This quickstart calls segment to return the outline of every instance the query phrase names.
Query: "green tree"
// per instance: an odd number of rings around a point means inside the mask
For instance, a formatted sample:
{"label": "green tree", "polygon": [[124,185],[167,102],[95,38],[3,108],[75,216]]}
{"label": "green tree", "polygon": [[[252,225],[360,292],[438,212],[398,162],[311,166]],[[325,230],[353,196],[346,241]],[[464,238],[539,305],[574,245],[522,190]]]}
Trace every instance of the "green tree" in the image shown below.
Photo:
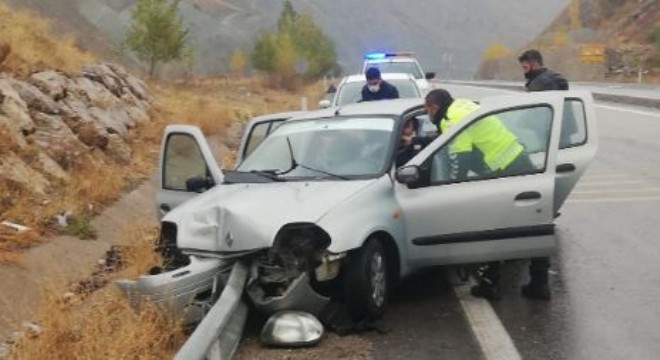
{"label": "green tree", "polygon": [[294,22],[298,19],[299,15],[295,10],[290,0],[286,0],[283,5],[283,7],[279,17],[277,27],[278,31],[285,31],[292,26]]}
{"label": "green tree", "polygon": [[180,0],[139,0],[132,12],[132,22],[124,41],[124,45],[137,56],[140,60],[148,63],[150,76],[154,76],[157,64],[162,62],[166,63],[175,60],[187,59],[191,61],[194,52],[188,44],[188,29],[184,27],[178,16],[178,7]]}
{"label": "green tree", "polygon": [[[336,72],[338,68],[336,52],[334,42],[314,22],[311,16],[298,14],[293,7],[291,2],[287,0],[284,4],[275,32],[262,34],[256,41],[251,56],[252,63],[255,68],[279,76],[281,81],[283,77],[296,77],[296,72],[292,72],[293,64],[299,60],[305,60],[309,65],[304,76],[309,79],[315,79],[332,72]],[[281,59],[287,59],[286,63]]]}
{"label": "green tree", "polygon": [[275,59],[277,48],[275,35],[271,33],[264,33],[256,40],[251,56],[251,60],[252,64],[255,69],[267,72],[273,72],[275,69]]}

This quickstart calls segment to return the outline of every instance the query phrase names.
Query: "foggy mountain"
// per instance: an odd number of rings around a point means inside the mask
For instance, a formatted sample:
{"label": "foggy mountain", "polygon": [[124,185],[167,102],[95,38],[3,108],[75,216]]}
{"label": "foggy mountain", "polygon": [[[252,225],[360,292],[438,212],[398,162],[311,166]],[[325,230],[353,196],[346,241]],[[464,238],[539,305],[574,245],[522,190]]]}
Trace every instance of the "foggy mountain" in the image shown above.
{"label": "foggy mountain", "polygon": [[[568,1],[564,0],[386,0],[370,1],[348,0],[292,0],[297,12],[311,14],[320,26],[335,40],[341,64],[347,74],[361,70],[362,57],[365,52],[378,50],[403,51],[414,51],[427,71],[436,71],[440,77],[466,78],[472,77],[480,61],[482,52],[490,43],[501,43],[514,50],[527,43],[548,26]],[[195,72],[202,74],[217,73],[226,70],[229,56],[236,47],[251,49],[252,40],[261,32],[274,26],[281,10],[283,0],[183,0],[180,5],[180,13],[185,24],[190,28],[191,40],[196,52]],[[108,51],[118,47],[129,24],[131,7],[136,0],[7,0],[13,4],[39,10],[42,14],[55,18],[59,27],[76,33],[86,47]],[[98,40],[101,35],[107,37],[107,42]]]}

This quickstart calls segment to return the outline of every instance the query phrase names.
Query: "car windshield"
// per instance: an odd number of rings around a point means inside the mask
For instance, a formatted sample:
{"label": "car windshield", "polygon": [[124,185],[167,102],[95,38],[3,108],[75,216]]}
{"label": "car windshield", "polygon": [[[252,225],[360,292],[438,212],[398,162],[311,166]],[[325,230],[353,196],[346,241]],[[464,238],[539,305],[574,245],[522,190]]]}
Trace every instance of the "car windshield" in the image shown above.
{"label": "car windshield", "polygon": [[389,156],[395,120],[391,118],[377,117],[337,117],[329,119],[317,119],[286,122],[263,141],[243,162],[236,170],[241,173],[256,173],[264,177],[268,176],[280,181],[314,179],[353,179],[374,177],[385,170]]}
{"label": "car windshield", "polygon": [[382,62],[368,63],[366,67],[376,67],[383,73],[406,73],[412,75],[416,79],[420,79],[425,78],[416,62],[410,61],[405,62]]}
{"label": "car windshield", "polygon": [[[366,83],[366,79],[365,81],[345,83],[344,85],[339,88],[337,96],[337,106],[340,106],[359,102],[362,98],[361,93],[362,89]],[[405,79],[397,79],[393,80],[384,80],[387,82],[396,87],[399,93],[400,98],[420,98],[421,95],[414,81]]]}

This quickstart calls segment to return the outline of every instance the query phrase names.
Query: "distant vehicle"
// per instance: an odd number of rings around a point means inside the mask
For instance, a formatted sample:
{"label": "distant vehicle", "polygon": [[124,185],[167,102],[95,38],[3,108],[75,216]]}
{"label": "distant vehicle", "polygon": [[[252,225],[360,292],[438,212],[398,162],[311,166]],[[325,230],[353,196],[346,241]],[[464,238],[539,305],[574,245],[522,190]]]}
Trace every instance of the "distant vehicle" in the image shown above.
{"label": "distant vehicle", "polygon": [[366,54],[363,68],[363,72],[370,67],[376,67],[380,70],[382,74],[389,73],[408,73],[414,78],[423,94],[431,90],[432,86],[429,80],[435,79],[435,72],[424,72],[412,52],[388,52],[386,53],[374,53]]}
{"label": "distant vehicle", "polygon": [[[554,221],[557,213],[596,153],[598,139],[592,95],[586,92],[565,91],[529,93],[487,98],[480,102],[480,108],[435,140],[401,168],[394,163],[405,121],[426,115],[422,98],[366,102],[325,110],[268,115],[253,119],[247,126],[237,154],[237,168],[222,172],[201,129],[187,125],[168,125],[162,143],[156,204],[162,224],[158,249],[166,259],[162,270],[118,283],[135,305],[148,298],[171,306],[172,311],[202,317],[219,296],[235,261],[249,265],[251,272],[245,285],[246,297],[258,311],[269,315],[284,310],[306,311],[316,316],[332,298],[343,299],[354,319],[380,317],[386,309],[390,287],[416,270],[432,266],[547,256],[558,250]],[[501,121],[516,137],[531,160],[529,167],[508,173],[487,170],[458,177],[450,170],[454,161],[450,149],[492,119]]]}
{"label": "distant vehicle", "polygon": [[[331,100],[326,99],[319,101],[319,108],[324,108],[342,106],[355,103],[360,102],[362,89],[366,83],[366,79],[364,74],[355,74],[343,78],[340,83],[334,96]],[[382,79],[387,82],[396,87],[399,93],[400,98],[422,98],[422,92],[414,78],[410,75],[406,73],[387,73],[382,75]]]}

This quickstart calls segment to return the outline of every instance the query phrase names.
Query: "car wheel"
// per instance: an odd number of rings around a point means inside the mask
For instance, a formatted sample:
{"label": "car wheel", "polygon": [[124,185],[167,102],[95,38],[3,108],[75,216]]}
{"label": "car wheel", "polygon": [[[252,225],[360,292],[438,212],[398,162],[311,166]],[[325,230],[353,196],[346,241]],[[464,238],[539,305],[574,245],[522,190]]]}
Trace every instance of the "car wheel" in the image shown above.
{"label": "car wheel", "polygon": [[384,312],[388,302],[389,278],[387,271],[387,257],[382,244],[376,239],[372,238],[360,249],[351,254],[348,265],[346,269],[344,287],[344,295],[349,313],[355,320],[374,319],[381,317]]}

